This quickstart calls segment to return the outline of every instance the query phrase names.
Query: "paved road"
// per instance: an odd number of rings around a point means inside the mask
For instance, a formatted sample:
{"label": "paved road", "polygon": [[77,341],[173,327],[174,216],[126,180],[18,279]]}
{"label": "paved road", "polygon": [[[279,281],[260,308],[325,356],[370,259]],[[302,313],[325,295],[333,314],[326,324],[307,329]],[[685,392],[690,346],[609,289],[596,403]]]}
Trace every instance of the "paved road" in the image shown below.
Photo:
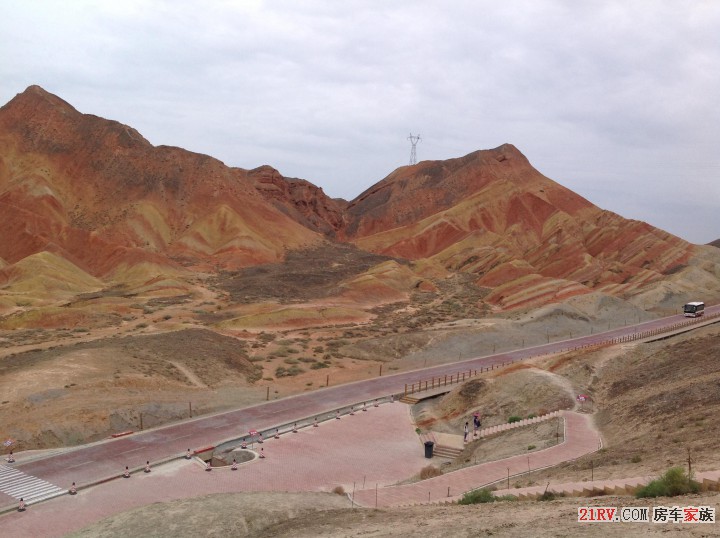
{"label": "paved road", "polygon": [[[302,418],[334,413],[335,409],[403,392],[405,384],[470,370],[476,370],[531,357],[630,337],[645,332],[658,331],[689,320],[680,314],[600,333],[509,352],[409,372],[405,372],[323,389],[220,414],[204,417],[91,445],[68,452],[25,463],[17,463],[13,466],[24,473],[65,489],[74,481],[79,486],[94,483],[120,475],[127,464],[132,469],[142,468],[146,461],[159,462],[184,454],[187,448],[196,449],[242,436],[252,428],[262,431],[276,428]],[[0,506],[15,505],[17,499],[0,491]],[[706,309],[707,317],[720,313],[720,304]]]}

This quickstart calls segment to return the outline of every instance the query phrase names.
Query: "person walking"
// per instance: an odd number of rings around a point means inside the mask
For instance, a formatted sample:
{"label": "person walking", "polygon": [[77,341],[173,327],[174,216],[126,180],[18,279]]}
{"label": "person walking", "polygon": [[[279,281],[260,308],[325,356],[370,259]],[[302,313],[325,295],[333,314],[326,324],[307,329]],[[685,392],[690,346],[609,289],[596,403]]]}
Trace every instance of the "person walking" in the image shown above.
{"label": "person walking", "polygon": [[469,430],[469,424],[466,420],[464,428],[464,442],[468,442],[467,441]]}

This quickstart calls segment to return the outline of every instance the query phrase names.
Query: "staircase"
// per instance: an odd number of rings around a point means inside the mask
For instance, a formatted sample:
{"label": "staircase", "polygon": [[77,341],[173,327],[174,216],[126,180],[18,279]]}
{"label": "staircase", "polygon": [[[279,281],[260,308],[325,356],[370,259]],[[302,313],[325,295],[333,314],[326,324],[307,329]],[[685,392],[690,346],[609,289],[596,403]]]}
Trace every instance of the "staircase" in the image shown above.
{"label": "staircase", "polygon": [[433,456],[442,458],[453,459],[459,456],[462,451],[460,448],[444,445],[439,443],[433,432],[420,433],[420,440],[423,445],[426,441],[430,441],[434,443]]}
{"label": "staircase", "polygon": [[[480,439],[506,431],[513,429],[530,425],[560,416],[560,411],[555,411],[544,415],[528,419],[524,419],[518,422],[502,424],[483,429],[478,431],[478,436],[470,439]],[[462,453],[463,448],[458,446],[450,446],[452,440],[445,443],[438,440],[433,432],[420,433],[420,440],[423,445],[427,441],[432,441],[434,445],[433,455],[440,458],[455,459]],[[450,437],[461,437],[442,434],[436,434],[447,439]],[[408,395],[407,398],[412,398]],[[462,440],[457,441],[462,443]]]}
{"label": "staircase", "polygon": [[512,429],[533,424],[561,416],[559,411],[556,411],[540,416],[528,419],[524,419],[517,422],[502,424],[483,429],[478,432],[480,438],[486,437]]}

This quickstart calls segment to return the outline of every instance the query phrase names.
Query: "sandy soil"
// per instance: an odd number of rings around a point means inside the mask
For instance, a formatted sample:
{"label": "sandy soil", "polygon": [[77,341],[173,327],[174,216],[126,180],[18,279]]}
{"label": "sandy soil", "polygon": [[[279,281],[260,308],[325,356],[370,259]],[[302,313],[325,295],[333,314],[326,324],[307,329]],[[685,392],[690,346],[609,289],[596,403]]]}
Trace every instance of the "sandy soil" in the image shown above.
{"label": "sandy soil", "polygon": [[494,536],[525,538],[530,535],[539,538],[580,536],[602,537],[609,536],[629,537],[656,536],[714,536],[718,525],[631,523],[578,523],[578,506],[612,507],[649,506],[719,506],[720,494],[710,493],[670,499],[637,500],[626,497],[607,497],[591,499],[562,499],[544,502],[505,502],[468,506],[453,505],[416,507],[379,510],[351,508],[346,498],[331,494],[246,493],[217,495],[148,506],[109,518],[69,536],[87,538],[104,538],[124,536],[153,536],[159,538],[189,536],[224,536],[305,537],[330,536],[341,538],[364,536],[384,537],[419,536],[443,538],[450,536]]}

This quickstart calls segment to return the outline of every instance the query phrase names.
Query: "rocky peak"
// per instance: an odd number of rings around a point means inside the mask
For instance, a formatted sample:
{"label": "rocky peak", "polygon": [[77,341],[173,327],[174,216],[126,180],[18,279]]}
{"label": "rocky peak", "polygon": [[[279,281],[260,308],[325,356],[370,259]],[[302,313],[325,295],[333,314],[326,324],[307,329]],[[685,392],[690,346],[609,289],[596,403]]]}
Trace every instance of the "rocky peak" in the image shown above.
{"label": "rocky peak", "polygon": [[343,214],[344,209],[347,204],[344,200],[338,200],[328,197],[322,189],[303,179],[289,178],[283,177],[279,171],[268,165],[263,165],[248,172],[248,178],[261,195],[286,214],[309,228],[334,238],[337,231],[343,227],[345,220]]}

